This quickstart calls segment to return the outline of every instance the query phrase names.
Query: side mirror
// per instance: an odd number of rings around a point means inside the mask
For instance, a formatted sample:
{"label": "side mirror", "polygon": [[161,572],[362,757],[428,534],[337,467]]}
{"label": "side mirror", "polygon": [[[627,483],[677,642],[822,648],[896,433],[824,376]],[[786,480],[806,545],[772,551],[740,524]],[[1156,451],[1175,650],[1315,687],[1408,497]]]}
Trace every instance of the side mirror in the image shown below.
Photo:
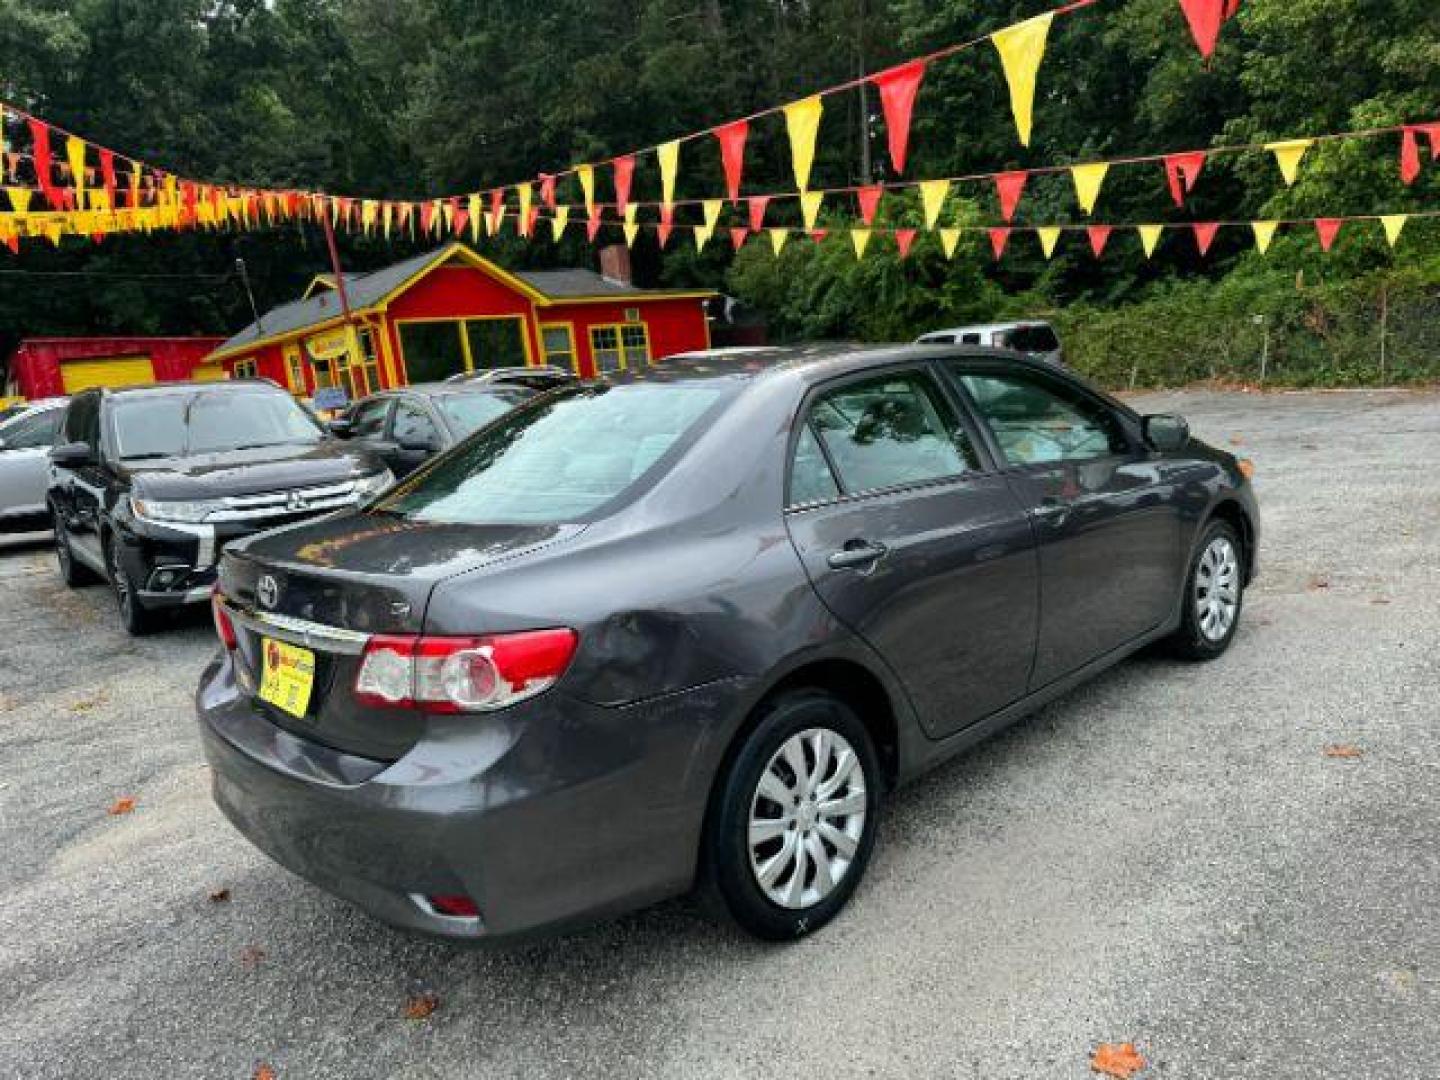
{"label": "side mirror", "polygon": [[337,418],[329,422],[327,426],[330,433],[338,438],[345,439],[350,437],[353,429],[353,425],[352,421],[346,418]]}
{"label": "side mirror", "polygon": [[1155,450],[1163,452],[1174,452],[1184,449],[1190,441],[1190,431],[1188,423],[1183,417],[1172,414],[1153,414],[1143,418],[1143,431],[1146,442]]}
{"label": "side mirror", "polygon": [[58,467],[74,469],[96,464],[96,456],[93,450],[88,444],[81,442],[75,442],[57,446],[52,449],[49,454],[51,462]]}

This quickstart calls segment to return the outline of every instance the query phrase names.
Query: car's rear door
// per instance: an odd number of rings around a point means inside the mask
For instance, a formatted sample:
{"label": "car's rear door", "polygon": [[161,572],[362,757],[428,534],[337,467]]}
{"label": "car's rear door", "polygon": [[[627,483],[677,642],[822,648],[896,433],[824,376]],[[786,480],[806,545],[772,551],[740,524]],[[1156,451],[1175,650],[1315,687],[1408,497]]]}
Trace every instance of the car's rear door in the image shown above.
{"label": "car's rear door", "polygon": [[786,519],[790,536],[820,597],[836,615],[871,644],[900,677],[927,730],[934,738],[952,733],[1023,696],[1033,657],[1037,625],[1037,570],[1031,526],[1015,494],[997,472],[942,385],[925,367],[915,366],[851,378],[819,387],[808,399],[794,437]]}
{"label": "car's rear door", "polygon": [[975,359],[959,359],[942,364],[989,429],[995,453],[1005,461],[1005,476],[1034,522],[1041,572],[1039,641],[1030,689],[1035,690],[1130,642],[1159,626],[1171,614],[1178,589],[1180,521],[1173,485],[1166,479],[1164,463],[1154,458],[1117,410],[1073,379],[1032,366]]}

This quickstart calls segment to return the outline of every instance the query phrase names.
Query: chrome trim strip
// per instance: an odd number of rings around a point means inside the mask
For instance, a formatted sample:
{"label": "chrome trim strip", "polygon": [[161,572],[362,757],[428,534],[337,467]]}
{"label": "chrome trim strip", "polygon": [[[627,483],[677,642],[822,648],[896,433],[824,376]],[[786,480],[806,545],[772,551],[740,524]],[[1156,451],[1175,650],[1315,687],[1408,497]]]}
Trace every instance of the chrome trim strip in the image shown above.
{"label": "chrome trim strip", "polygon": [[321,651],[350,655],[360,655],[371,638],[369,634],[274,613],[251,612],[243,611],[227,600],[220,600],[232,620],[254,633],[279,639],[288,643]]}
{"label": "chrome trim strip", "polygon": [[314,514],[355,505],[359,500],[354,493],[320,499],[307,499],[302,507],[291,507],[282,502],[243,508],[238,507],[213,511],[207,515],[207,521],[218,523],[235,523]]}

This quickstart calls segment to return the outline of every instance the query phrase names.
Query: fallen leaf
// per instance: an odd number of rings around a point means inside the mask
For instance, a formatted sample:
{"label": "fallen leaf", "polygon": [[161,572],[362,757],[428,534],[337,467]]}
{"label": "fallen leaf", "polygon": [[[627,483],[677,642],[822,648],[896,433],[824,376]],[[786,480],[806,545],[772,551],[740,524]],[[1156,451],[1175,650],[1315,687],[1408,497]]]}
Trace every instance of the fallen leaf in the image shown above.
{"label": "fallen leaf", "polygon": [[1236,435],[1231,437],[1229,441],[1231,446],[1244,446],[1244,441],[1240,436]]}
{"label": "fallen leaf", "polygon": [[1317,444],[1307,443],[1302,445],[1302,449],[1309,450],[1314,450],[1318,449]]}
{"label": "fallen leaf", "polygon": [[230,901],[230,891],[228,887],[222,887],[211,890],[208,894],[208,900],[212,903],[222,903]]}
{"label": "fallen leaf", "polygon": [[405,1012],[405,1018],[412,1020],[419,1020],[424,1019],[431,1015],[439,1006],[439,999],[436,995],[427,993],[413,997],[408,1001]]}
{"label": "fallen leaf", "polygon": [[107,812],[110,816],[117,816],[131,813],[135,809],[136,801],[133,797],[125,796],[117,799],[109,808]]}
{"label": "fallen leaf", "polygon": [[1092,1071],[1122,1080],[1127,1080],[1146,1066],[1146,1061],[1133,1044],[1101,1044],[1094,1052],[1090,1065]]}
{"label": "fallen leaf", "polygon": [[252,945],[241,950],[239,957],[241,964],[248,969],[253,970],[265,959],[266,954],[263,948]]}
{"label": "fallen leaf", "polygon": [[105,693],[102,691],[91,697],[78,700],[69,706],[71,713],[81,713],[90,711],[102,704],[107,700]]}
{"label": "fallen leaf", "polygon": [[1376,597],[1370,601],[1372,605],[1388,605],[1392,602],[1386,598],[1382,598]]}
{"label": "fallen leaf", "polygon": [[1362,757],[1363,752],[1359,747],[1349,744],[1332,744],[1325,747],[1323,752],[1325,756],[1330,758],[1351,759]]}
{"label": "fallen leaf", "polygon": [[1317,574],[1310,577],[1307,588],[1311,590],[1321,590],[1330,588],[1330,580],[1326,576]]}
{"label": "fallen leaf", "polygon": [[277,1075],[274,1069],[267,1063],[260,1063],[254,1072],[252,1080],[276,1080]]}

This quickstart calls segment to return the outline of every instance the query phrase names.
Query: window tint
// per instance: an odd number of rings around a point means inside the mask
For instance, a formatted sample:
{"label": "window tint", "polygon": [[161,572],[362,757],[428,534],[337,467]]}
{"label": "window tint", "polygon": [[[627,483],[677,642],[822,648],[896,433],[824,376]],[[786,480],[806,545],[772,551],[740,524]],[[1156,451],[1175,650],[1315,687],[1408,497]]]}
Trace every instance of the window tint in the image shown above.
{"label": "window tint", "polygon": [[551,395],[498,421],[413,481],[403,483],[370,509],[410,520],[473,524],[551,524],[580,521],[631,488],[668,450],[704,422],[711,409],[719,405],[729,388],[719,381],[700,384],[637,383],[618,386],[594,386],[557,396]]}
{"label": "window tint", "polygon": [[533,392],[518,387],[480,393],[448,394],[437,399],[437,404],[445,419],[457,436],[463,438],[506,413],[533,396]]}
{"label": "window tint", "polygon": [[51,409],[16,420],[9,424],[0,427],[0,435],[8,449],[31,449],[48,446],[52,444],[63,413],[61,409]]}
{"label": "window tint", "polygon": [[425,409],[417,403],[403,399],[397,402],[391,437],[398,443],[407,443],[437,447],[441,445],[441,439],[434,423]]}
{"label": "window tint", "polygon": [[1024,353],[1039,353],[1055,351],[1061,346],[1054,332],[1048,325],[1017,327],[1006,335],[1006,346],[1014,350]]}
{"label": "window tint", "polygon": [[977,332],[969,332],[961,335],[961,343],[969,345],[977,345],[981,344],[981,335]]}
{"label": "window tint", "polygon": [[969,439],[931,379],[919,373],[907,373],[850,384],[821,396],[812,409],[811,420],[839,475],[844,490],[853,493],[960,475],[978,468],[978,459]]}
{"label": "window tint", "polygon": [[822,501],[839,497],[839,487],[829,464],[825,458],[811,425],[807,422],[803,427],[797,440],[791,469],[789,503],[793,506]]}
{"label": "window tint", "polygon": [[1078,391],[1025,374],[961,374],[960,381],[991,428],[1009,464],[1020,465],[1093,458],[1126,451],[1128,447],[1121,425],[1110,411]]}
{"label": "window tint", "polygon": [[390,398],[380,398],[362,402],[356,406],[351,417],[352,422],[351,437],[378,437],[382,434],[391,402]]}

